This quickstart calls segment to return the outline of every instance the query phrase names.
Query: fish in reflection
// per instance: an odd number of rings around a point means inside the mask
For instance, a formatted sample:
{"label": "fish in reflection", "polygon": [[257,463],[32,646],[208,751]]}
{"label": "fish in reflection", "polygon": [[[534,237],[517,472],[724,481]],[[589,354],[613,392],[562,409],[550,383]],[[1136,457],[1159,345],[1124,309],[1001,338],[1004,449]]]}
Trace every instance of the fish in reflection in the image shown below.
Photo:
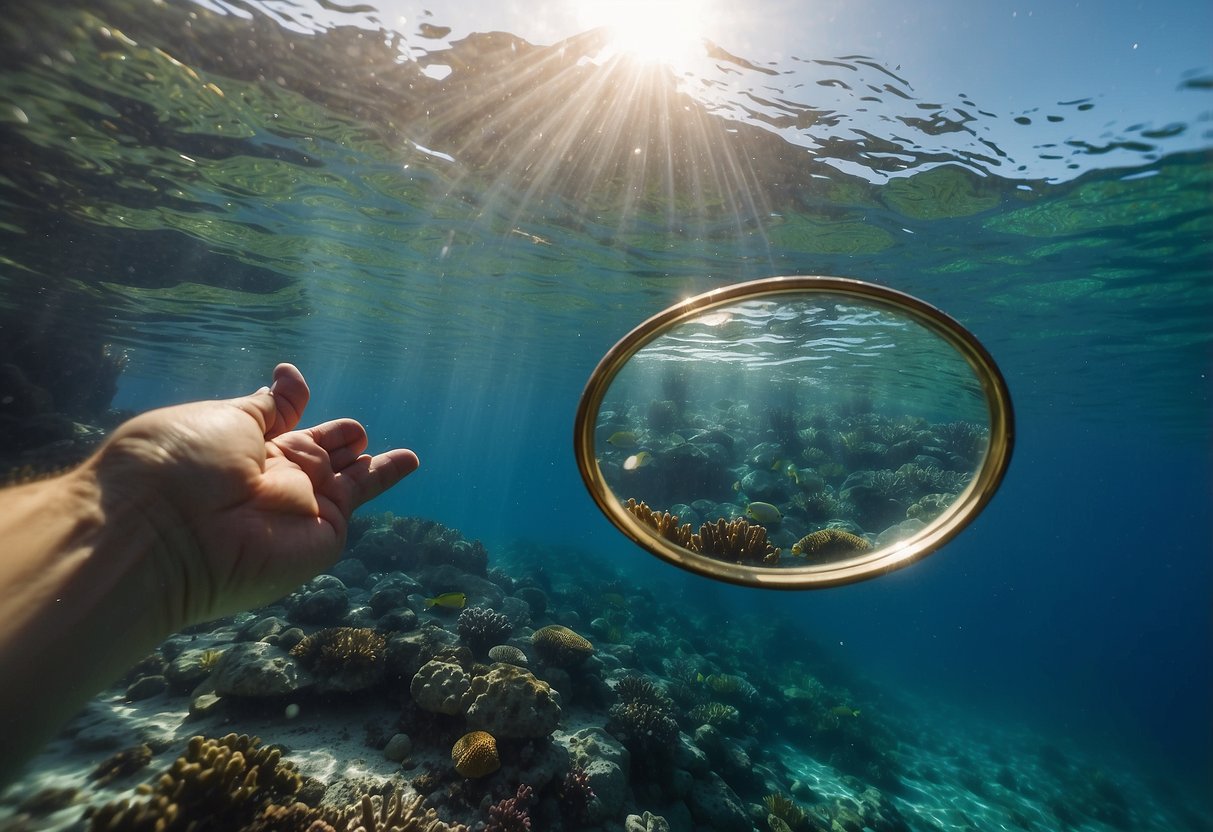
{"label": "fish in reflection", "polygon": [[625,471],[632,471],[644,467],[650,463],[652,457],[650,453],[646,451],[641,451],[626,458],[622,466]]}
{"label": "fish in reflection", "polygon": [[465,593],[461,592],[447,592],[431,598],[427,598],[423,601],[426,607],[441,607],[451,609],[461,609],[466,605],[467,597]]}
{"label": "fish in reflection", "polygon": [[607,442],[613,446],[619,448],[628,448],[635,447],[638,441],[635,433],[631,431],[617,431],[607,438]]}
{"label": "fish in reflection", "polygon": [[777,507],[769,503],[758,501],[754,501],[749,504],[746,509],[746,516],[758,523],[767,524],[775,524],[781,521],[782,517],[781,513]]}

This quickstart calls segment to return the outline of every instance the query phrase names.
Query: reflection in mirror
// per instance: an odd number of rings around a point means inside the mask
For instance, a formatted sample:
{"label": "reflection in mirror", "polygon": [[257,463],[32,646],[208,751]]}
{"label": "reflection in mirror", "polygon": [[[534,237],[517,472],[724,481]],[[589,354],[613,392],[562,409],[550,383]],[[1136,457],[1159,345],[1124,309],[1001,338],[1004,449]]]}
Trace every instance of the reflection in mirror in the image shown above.
{"label": "reflection in mirror", "polygon": [[842,295],[808,291],[736,302],[689,317],[644,344],[619,370],[606,389],[594,424],[594,454],[602,479],[615,498],[641,524],[682,549],[722,562],[775,569],[833,564],[859,558],[916,535],[955,505],[981,468],[990,442],[990,410],[981,379],[955,346],[912,315],[877,302]]}

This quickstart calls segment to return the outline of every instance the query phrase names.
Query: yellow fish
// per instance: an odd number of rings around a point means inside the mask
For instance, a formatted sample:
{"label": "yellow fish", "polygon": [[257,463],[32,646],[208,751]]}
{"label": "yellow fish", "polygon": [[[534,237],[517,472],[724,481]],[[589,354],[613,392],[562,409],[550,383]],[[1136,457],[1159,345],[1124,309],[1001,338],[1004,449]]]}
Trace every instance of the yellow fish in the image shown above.
{"label": "yellow fish", "polygon": [[434,597],[425,599],[424,603],[426,607],[441,607],[453,609],[461,609],[466,605],[467,597],[465,593],[461,592],[447,592]]}
{"label": "yellow fish", "polygon": [[635,433],[630,431],[617,431],[607,438],[607,442],[612,445],[619,448],[629,448],[634,447],[637,443],[637,438]]}
{"label": "yellow fish", "polygon": [[746,516],[759,523],[767,524],[768,523],[773,524],[781,522],[782,516],[778,508],[770,503],[755,501],[750,503],[746,509]]}
{"label": "yellow fish", "polygon": [[625,471],[630,471],[638,469],[648,464],[651,459],[651,454],[645,450],[627,457],[622,466]]}
{"label": "yellow fish", "polygon": [[835,707],[831,708],[831,713],[840,717],[859,717],[861,712],[859,709],[854,709],[848,706],[840,705]]}

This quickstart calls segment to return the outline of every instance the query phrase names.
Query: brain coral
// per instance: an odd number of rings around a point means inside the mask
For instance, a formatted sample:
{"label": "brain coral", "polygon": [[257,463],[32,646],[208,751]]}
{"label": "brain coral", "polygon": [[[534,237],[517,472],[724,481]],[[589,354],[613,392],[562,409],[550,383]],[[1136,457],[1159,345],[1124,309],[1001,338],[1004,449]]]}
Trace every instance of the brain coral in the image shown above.
{"label": "brain coral", "polygon": [[557,727],[561,714],[559,694],[546,683],[524,669],[510,664],[497,664],[486,674],[474,677],[471,684],[471,702],[467,709],[467,723],[469,727],[489,731],[498,736],[510,738],[535,738],[547,736]]}
{"label": "brain coral", "polygon": [[574,631],[561,625],[549,625],[535,631],[532,637],[532,643],[540,656],[546,663],[563,667],[577,666],[594,653],[593,645],[586,639]]}
{"label": "brain coral", "polygon": [[809,534],[801,538],[791,549],[792,554],[807,558],[833,558],[855,554],[869,550],[872,546],[866,539],[840,529],[826,528]]}
{"label": "brain coral", "polygon": [[468,778],[478,778],[486,776],[500,769],[500,760],[495,739],[492,734],[484,731],[473,731],[461,737],[454,745],[451,753],[456,771],[462,776]]}
{"label": "brain coral", "polygon": [[413,677],[410,688],[411,694],[416,703],[425,710],[450,715],[462,714],[470,700],[472,677],[456,662],[434,659],[422,666]]}

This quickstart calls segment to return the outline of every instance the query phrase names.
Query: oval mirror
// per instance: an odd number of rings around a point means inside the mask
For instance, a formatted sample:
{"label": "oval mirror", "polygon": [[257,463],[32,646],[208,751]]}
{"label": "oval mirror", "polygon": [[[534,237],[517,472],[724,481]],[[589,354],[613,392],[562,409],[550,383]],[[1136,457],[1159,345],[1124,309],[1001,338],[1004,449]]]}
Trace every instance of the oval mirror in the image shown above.
{"label": "oval mirror", "polygon": [[865,282],[831,277],[779,277],[726,287],[686,300],[647,320],[613,347],[594,371],[580,401],[575,426],[576,455],[581,475],[599,507],[626,536],[664,560],[702,575],[739,584],[790,589],[832,586],[866,579],[912,563],[951,539],[981,511],[1001,482],[1011,454],[1014,415],[1005,381],[989,354],[971,334],[944,313],[908,295]]}

